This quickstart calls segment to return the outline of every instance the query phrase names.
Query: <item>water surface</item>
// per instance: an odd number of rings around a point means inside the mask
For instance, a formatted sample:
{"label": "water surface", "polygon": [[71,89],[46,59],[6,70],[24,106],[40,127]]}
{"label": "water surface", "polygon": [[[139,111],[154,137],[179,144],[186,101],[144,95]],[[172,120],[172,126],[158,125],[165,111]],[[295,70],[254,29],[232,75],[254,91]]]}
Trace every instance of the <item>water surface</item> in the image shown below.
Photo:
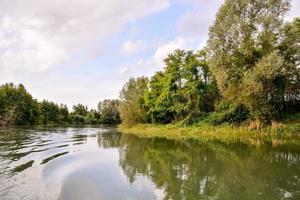
{"label": "water surface", "polygon": [[178,141],[154,138],[141,138],[131,135],[124,135],[119,133],[113,128],[32,128],[28,129],[11,128],[7,129],[0,129],[0,200],[14,200],[18,199],[33,200],[53,199],[66,200],[145,200],[166,199],[170,200],[217,199],[239,200],[244,199],[254,200],[261,199],[300,199],[300,149],[296,146],[283,146],[273,147],[269,146],[253,147],[238,143],[226,144],[219,142],[203,142],[194,140]]}

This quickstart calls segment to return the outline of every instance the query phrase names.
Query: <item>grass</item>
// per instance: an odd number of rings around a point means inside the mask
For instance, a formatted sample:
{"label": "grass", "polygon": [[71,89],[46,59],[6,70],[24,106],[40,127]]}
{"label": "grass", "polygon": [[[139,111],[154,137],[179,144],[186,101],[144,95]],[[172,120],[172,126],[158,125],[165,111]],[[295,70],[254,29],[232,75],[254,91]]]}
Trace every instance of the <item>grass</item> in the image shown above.
{"label": "grass", "polygon": [[127,127],[123,125],[118,126],[120,131],[125,134],[132,134],[136,135],[140,137],[160,137],[172,139],[197,139],[205,141],[211,141],[216,140],[227,143],[237,142],[241,142],[247,144],[256,146],[260,146],[265,144],[269,144],[275,146],[289,144],[300,146],[300,123],[295,121],[290,123],[288,122],[279,126],[271,126],[267,127],[257,130],[251,130],[245,126],[240,126],[240,127],[228,124],[224,124],[219,126],[215,126],[203,123],[199,123],[194,125],[188,126],[184,126],[180,124],[159,125],[147,124],[142,125],[138,125],[131,127]]}

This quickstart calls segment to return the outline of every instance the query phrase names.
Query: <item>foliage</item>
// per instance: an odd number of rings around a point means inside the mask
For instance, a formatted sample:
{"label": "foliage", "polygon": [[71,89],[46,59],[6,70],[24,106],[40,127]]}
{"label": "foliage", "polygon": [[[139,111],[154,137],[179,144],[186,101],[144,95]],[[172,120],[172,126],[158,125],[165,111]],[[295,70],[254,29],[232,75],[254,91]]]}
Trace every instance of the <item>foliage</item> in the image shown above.
{"label": "foliage", "polygon": [[300,113],[300,17],[296,18],[290,22],[284,22],[284,18],[290,7],[290,0],[225,0],[224,4],[220,7],[213,25],[210,28],[207,46],[196,52],[178,49],[168,55],[164,60],[164,67],[150,78],[144,77],[132,78],[125,84],[120,93],[120,100],[105,100],[98,103],[98,110],[88,110],[87,106],[80,104],[75,105],[70,114],[66,105],[59,106],[52,102],[44,101],[39,103],[26,91],[23,85],[4,84],[0,88],[0,125],[19,125],[59,123],[102,124],[117,124],[122,121],[124,125],[129,126],[148,123],[157,124],[165,124],[174,123],[184,125],[202,124],[210,125],[233,124],[243,125],[247,123],[251,126],[260,128],[266,124],[279,126],[288,115]]}
{"label": "foliage", "polygon": [[100,124],[101,122],[101,117],[100,113],[95,110],[92,109],[88,114],[87,117],[87,119],[89,123],[94,125],[96,124]]}
{"label": "foliage", "polygon": [[12,83],[8,83],[0,86],[0,126],[17,125],[36,125],[43,124],[41,125],[68,124],[99,124],[103,123],[108,124],[120,124],[120,117],[117,109],[119,104],[119,100],[105,100],[99,103],[99,110],[88,110],[88,107],[82,104],[73,105],[73,112],[70,113],[67,106],[63,104],[58,105],[56,103],[45,100],[39,102],[33,98],[26,90],[22,84],[16,86]]}
{"label": "foliage", "polygon": [[98,110],[100,114],[101,118],[101,123],[104,124],[118,124],[121,122],[120,115],[118,110],[119,104],[119,100],[110,100],[106,99],[101,102],[99,102],[98,106]]}
{"label": "foliage", "polygon": [[165,64],[164,70],[156,73],[150,81],[149,92],[146,93],[147,105],[149,109],[148,114],[153,123],[169,123],[175,121],[179,121],[183,119],[198,116],[200,112],[210,112],[214,110],[214,103],[218,96],[218,92],[213,78],[209,70],[205,51],[200,51],[196,53],[189,51],[177,50],[173,53],[168,55],[168,57],[164,60]]}
{"label": "foliage", "polygon": [[149,81],[148,78],[144,77],[139,77],[141,78],[134,79],[132,78],[125,84],[120,93],[120,97],[121,101],[120,100],[119,110],[121,118],[123,123],[130,126],[139,123],[143,123],[147,122],[147,109],[145,99],[146,92],[148,92],[148,85]]}
{"label": "foliage", "polygon": [[121,100],[120,108],[123,124],[132,125],[139,123],[149,123],[164,124],[180,122],[185,125],[191,125],[202,121],[209,124],[216,125],[224,123],[241,124],[249,119],[262,126],[277,121],[283,120],[286,114],[300,112],[300,105],[300,50],[299,46],[300,34],[300,19],[296,18],[291,22],[283,24],[283,18],[290,6],[289,1],[283,0],[268,1],[232,0],[226,0],[216,16],[216,21],[210,29],[207,47],[195,53],[191,51],[176,50],[164,59],[165,67],[148,80],[140,84],[139,81],[146,78],[130,79],[123,88],[121,92]]}
{"label": "foliage", "polygon": [[79,104],[73,106],[73,110],[72,114],[76,115],[87,116],[88,112],[88,107],[84,105],[79,103]]}
{"label": "foliage", "polygon": [[[239,142],[249,145],[260,145],[265,144],[269,145],[286,144],[295,144],[299,145],[300,121],[300,115],[290,115],[281,127],[277,128],[269,127],[269,126],[259,129],[251,129],[247,126],[234,126],[228,123],[216,126],[215,124],[209,123],[213,118],[217,120],[225,116],[220,113],[211,113],[210,116],[205,117],[203,120],[190,126],[186,126],[179,123],[164,125],[146,124],[129,127],[121,125],[119,127],[120,131],[125,134],[133,134],[142,137],[157,138],[155,137],[180,140],[187,139],[198,139],[202,141],[221,141],[226,143]],[[218,116],[223,115],[218,118]]]}
{"label": "foliage", "polygon": [[218,87],[222,95],[227,99],[246,106],[250,109],[252,118],[257,119],[265,123],[270,123],[272,119],[280,119],[280,114],[284,109],[285,102],[292,100],[299,100],[299,80],[299,52],[299,21],[297,18],[294,22],[284,25],[283,18],[289,9],[290,5],[288,0],[257,1],[245,0],[226,0],[219,10],[216,17],[215,23],[211,26],[209,36],[207,50],[209,54],[210,64],[210,68],[216,79]]}
{"label": "foliage", "polygon": [[30,125],[34,124],[37,120],[39,110],[37,101],[26,91],[25,87],[21,84],[17,86],[11,83],[8,83],[0,86],[0,125]]}
{"label": "foliage", "polygon": [[40,104],[40,119],[42,124],[57,123],[61,120],[59,118],[60,112],[60,110],[58,105],[52,102],[46,101],[48,100],[43,100]]}

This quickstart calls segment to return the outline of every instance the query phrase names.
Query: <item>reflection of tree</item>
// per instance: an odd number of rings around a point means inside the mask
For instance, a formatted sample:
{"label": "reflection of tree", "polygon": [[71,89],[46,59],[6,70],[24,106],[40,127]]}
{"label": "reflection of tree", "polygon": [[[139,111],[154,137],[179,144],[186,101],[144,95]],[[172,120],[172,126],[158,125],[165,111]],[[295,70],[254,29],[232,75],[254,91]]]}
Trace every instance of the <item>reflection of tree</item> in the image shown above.
{"label": "reflection of tree", "polygon": [[194,141],[188,141],[182,142],[163,139],[143,139],[128,135],[122,135],[120,141],[120,165],[124,171],[130,182],[134,181],[137,175],[141,174],[146,176],[152,180],[158,188],[163,188],[165,192],[165,199],[181,200],[182,199],[280,199],[291,196],[291,199],[298,199],[300,194],[297,187],[300,185],[300,180],[298,176],[300,172],[299,166],[300,162],[299,152],[297,153],[290,152],[285,149],[274,149],[263,147],[258,149],[239,144],[226,145],[221,143],[213,143],[205,144]]}
{"label": "reflection of tree", "polygon": [[39,137],[35,135],[29,130],[23,129],[24,130],[15,129],[11,128],[13,129],[1,129],[0,132],[0,148],[1,156],[6,159],[12,161],[16,161],[25,156],[29,154],[31,152],[24,152],[20,153],[19,150],[28,146],[35,139]]}
{"label": "reflection of tree", "polygon": [[112,130],[113,131],[99,133],[97,138],[99,147],[106,148],[115,148],[119,147],[120,143],[121,134],[117,132]]}

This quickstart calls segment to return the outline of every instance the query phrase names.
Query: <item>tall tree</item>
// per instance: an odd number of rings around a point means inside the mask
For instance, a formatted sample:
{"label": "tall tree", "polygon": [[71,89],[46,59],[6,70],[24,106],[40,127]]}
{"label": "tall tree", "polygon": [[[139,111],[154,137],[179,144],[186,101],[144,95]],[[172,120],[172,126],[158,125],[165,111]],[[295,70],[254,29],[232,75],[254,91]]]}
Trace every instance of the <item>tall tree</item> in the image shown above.
{"label": "tall tree", "polygon": [[284,27],[280,45],[279,46],[279,50],[284,59],[284,64],[286,69],[285,72],[285,76],[282,81],[284,85],[284,94],[283,98],[284,98],[288,105],[287,106],[289,110],[285,111],[300,111],[300,102],[299,104],[300,98],[300,19],[299,17],[290,22],[286,23]]}
{"label": "tall tree", "polygon": [[208,50],[210,58],[211,69],[216,79],[217,83],[222,95],[228,99],[243,104],[247,105],[250,109],[254,118],[268,122],[274,117],[275,110],[272,103],[276,99],[275,91],[280,89],[273,83],[283,75],[284,69],[283,58],[278,52],[277,47],[280,41],[280,35],[283,25],[283,18],[289,9],[290,5],[289,0],[226,0],[219,10],[217,14],[215,22],[210,29],[208,44]]}
{"label": "tall tree", "polygon": [[120,99],[121,99],[119,107],[120,116],[121,116],[123,124],[125,124],[129,126],[138,123],[144,123],[148,120],[146,115],[148,110],[146,105],[145,98],[146,92],[148,92],[148,86],[149,80],[145,77],[141,77],[136,79],[132,78],[124,85],[120,93]]}
{"label": "tall tree", "polygon": [[168,123],[188,118],[194,118],[201,112],[209,112],[214,110],[214,102],[218,93],[213,77],[209,69],[205,51],[201,51],[194,53],[191,51],[177,50],[170,54],[169,54],[165,60],[165,66],[164,70],[155,74],[150,81],[150,87],[147,96],[147,104],[149,108],[149,112],[148,113],[153,122],[160,123]]}

